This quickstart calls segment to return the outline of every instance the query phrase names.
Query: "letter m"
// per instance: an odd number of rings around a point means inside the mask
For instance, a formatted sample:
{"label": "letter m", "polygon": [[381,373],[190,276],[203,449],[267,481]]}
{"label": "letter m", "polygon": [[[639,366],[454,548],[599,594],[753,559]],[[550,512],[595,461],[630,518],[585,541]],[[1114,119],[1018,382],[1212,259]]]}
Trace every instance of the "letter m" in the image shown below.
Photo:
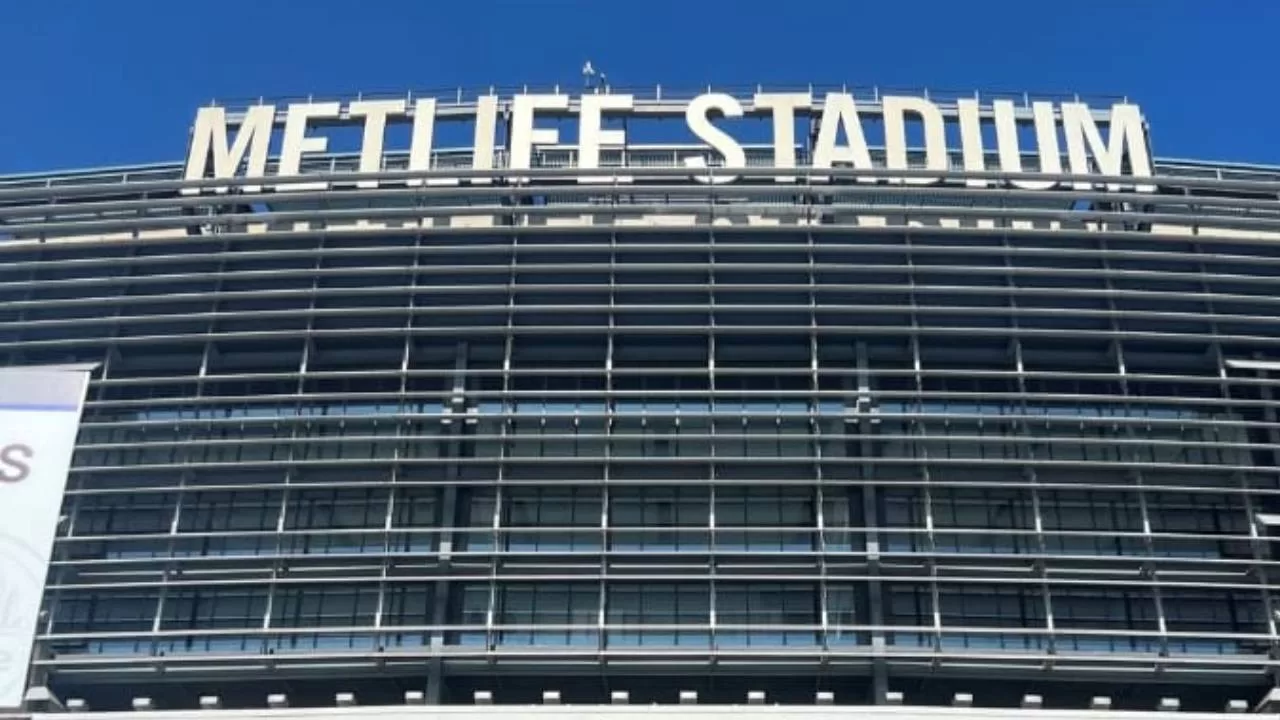
{"label": "letter m", "polygon": [[[275,105],[255,105],[245,111],[233,144],[228,145],[228,127],[225,108],[219,107],[207,107],[199,110],[193,126],[190,146],[184,174],[184,180],[217,179],[232,179],[248,157],[244,177],[264,177],[275,115]],[[199,189],[185,188],[182,194],[198,194]],[[260,186],[245,186],[246,193],[260,190]],[[212,174],[208,173],[212,161]],[[219,188],[218,192],[225,192],[225,188]]]}

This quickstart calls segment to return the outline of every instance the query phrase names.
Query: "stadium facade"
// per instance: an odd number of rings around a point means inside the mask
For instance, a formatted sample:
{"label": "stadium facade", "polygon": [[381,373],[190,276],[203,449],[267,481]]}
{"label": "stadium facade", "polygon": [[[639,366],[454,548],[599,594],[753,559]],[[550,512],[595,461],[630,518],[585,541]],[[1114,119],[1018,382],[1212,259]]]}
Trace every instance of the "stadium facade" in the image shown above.
{"label": "stadium facade", "polygon": [[[787,703],[740,713],[967,714],[946,706],[1095,708],[1221,712],[1268,696],[1279,664],[1273,531],[1280,521],[1276,374],[1280,369],[1280,169],[1149,158],[1145,122],[1127,102],[1022,96],[921,94],[947,125],[939,130],[925,105],[902,103],[913,119],[894,129],[891,96],[870,90],[827,94],[808,88],[779,132],[777,109],[750,91],[703,102],[759,143],[708,135],[689,111],[705,94],[599,92],[544,102],[492,93],[383,98],[389,105],[227,103],[198,117],[187,163],[0,178],[0,366],[94,365],[36,631],[26,711],[162,709],[186,716],[202,707],[294,707],[254,713],[366,712],[366,706],[540,703]],[[584,122],[589,101],[619,117],[593,117],[596,147],[564,144],[533,124]],[[702,143],[643,139],[641,127],[684,116]],[[315,142],[369,116],[360,152]],[[845,94],[869,125],[826,127]],[[412,149],[369,144],[372,133],[411,131]],[[435,714],[502,713],[497,708],[431,708]]]}

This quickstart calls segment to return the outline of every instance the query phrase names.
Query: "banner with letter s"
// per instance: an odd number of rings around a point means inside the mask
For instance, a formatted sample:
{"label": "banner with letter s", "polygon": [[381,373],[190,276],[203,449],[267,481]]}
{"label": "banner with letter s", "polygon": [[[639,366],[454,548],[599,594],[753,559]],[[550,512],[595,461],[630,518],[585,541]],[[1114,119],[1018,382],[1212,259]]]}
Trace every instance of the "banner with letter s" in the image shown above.
{"label": "banner with letter s", "polygon": [[90,371],[87,366],[0,369],[0,709],[17,709],[23,702],[44,588]]}

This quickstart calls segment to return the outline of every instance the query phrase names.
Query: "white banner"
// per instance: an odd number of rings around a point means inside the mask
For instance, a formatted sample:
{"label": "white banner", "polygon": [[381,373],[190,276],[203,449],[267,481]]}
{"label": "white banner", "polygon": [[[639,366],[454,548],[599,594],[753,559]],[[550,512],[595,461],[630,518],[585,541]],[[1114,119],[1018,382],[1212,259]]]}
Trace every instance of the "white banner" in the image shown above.
{"label": "white banner", "polygon": [[0,709],[21,707],[24,696],[41,603],[89,373],[84,369],[14,369],[0,369]]}

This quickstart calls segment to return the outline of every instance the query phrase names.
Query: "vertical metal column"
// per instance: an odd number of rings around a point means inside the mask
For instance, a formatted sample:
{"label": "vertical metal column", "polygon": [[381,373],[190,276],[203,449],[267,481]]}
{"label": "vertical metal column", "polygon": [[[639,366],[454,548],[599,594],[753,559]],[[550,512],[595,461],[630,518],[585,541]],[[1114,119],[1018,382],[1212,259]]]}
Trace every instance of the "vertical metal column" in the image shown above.
{"label": "vertical metal column", "polygon": [[[819,413],[821,409],[818,328],[816,309],[817,304],[814,235],[810,232],[806,234],[809,289],[808,293],[809,329],[809,394],[806,404],[806,428],[808,435],[808,446],[814,472],[813,516],[815,537],[811,547],[817,551],[818,579],[817,583],[819,620],[821,635],[820,646],[826,654],[830,649],[830,618],[828,576],[829,571],[825,490],[825,475],[823,469],[823,441],[820,428]],[[849,502],[846,494],[843,501]]]}
{"label": "vertical metal column", "polygon": [[[1140,564],[1140,571],[1143,576],[1150,579],[1153,603],[1155,608],[1160,657],[1169,656],[1167,619],[1159,572],[1157,565],[1147,491],[1144,487],[1145,476],[1136,456],[1139,438],[1135,432],[1132,421],[1136,416],[1132,409],[1132,394],[1128,377],[1123,340],[1115,339],[1110,345],[1125,412],[1124,437],[1132,443],[1127,453],[1133,463],[1128,474],[1134,485],[1142,527],[1142,536],[1145,555]],[[1112,268],[1108,258],[1109,250],[1107,240],[1101,239],[1099,243],[1103,282],[1107,291],[1106,300],[1110,318],[1110,327],[1114,338],[1124,337],[1118,321],[1119,311],[1114,300],[1116,292],[1112,278]]]}
{"label": "vertical metal column", "polygon": [[[855,344],[857,393],[848,393],[851,378],[847,375],[842,378],[847,394],[853,396],[854,406],[852,410],[859,444],[859,452],[861,459],[862,520],[865,534],[864,541],[867,564],[867,580],[868,623],[872,626],[871,637],[872,703],[884,704],[888,690],[887,641],[884,629],[883,585],[880,579],[881,570],[878,495],[875,479],[875,465],[869,462],[875,449],[872,435],[875,430],[871,416],[877,411],[872,397],[867,343],[859,339]],[[844,432],[849,433],[850,422],[845,421]]]}
{"label": "vertical metal column", "polygon": [[[438,535],[438,572],[441,577],[450,577],[452,567],[453,529],[457,515],[457,486],[459,479],[459,461],[467,424],[471,420],[466,392],[466,380],[468,357],[468,344],[463,341],[457,343],[452,384],[444,411],[441,432],[449,461],[445,467],[444,485],[439,505],[440,531]],[[448,616],[451,582],[439,579],[434,586],[430,644],[431,656],[428,664],[427,703],[440,705],[443,695],[443,666],[442,657],[446,641],[443,628],[450,620]]]}
{"label": "vertical metal column", "polygon": [[[1005,281],[1011,312],[1011,337],[1009,345],[1015,370],[1015,381],[1018,397],[1017,403],[1021,418],[1015,421],[1009,434],[1015,445],[1015,458],[1026,461],[1035,461],[1035,438],[1030,429],[1027,378],[1018,309],[1018,292],[1011,255],[1012,249],[1007,232],[1002,237],[1002,261],[1005,268]],[[1057,638],[1052,593],[1047,566],[1050,553],[1045,534],[1043,504],[1039,483],[1040,479],[1034,463],[1022,465],[1022,474],[1029,486],[1030,507],[1034,531],[1035,552],[1038,557],[1033,562],[1039,580],[1040,600],[1045,617],[1044,651],[1051,657],[1057,652]]]}
{"label": "vertical metal column", "polygon": [[[1255,513],[1260,510],[1255,504],[1254,494],[1246,491],[1244,497],[1251,537],[1252,555],[1256,565],[1251,569],[1261,585],[1268,628],[1271,638],[1270,658],[1280,657],[1280,642],[1276,602],[1273,594],[1269,589],[1270,577],[1264,563],[1274,560],[1276,539],[1262,533]],[[1267,425],[1267,438],[1272,447],[1280,447],[1280,432],[1277,428],[1280,416],[1277,412],[1277,400],[1272,382],[1264,382],[1258,386],[1259,397],[1266,402],[1262,412]],[[1270,667],[1267,671],[1273,686],[1280,686],[1280,668]],[[1255,377],[1260,380],[1271,380],[1264,369],[1255,370]],[[1240,473],[1236,473],[1244,489],[1248,489],[1247,479]],[[1226,374],[1225,361],[1220,356],[1220,364],[1224,378]],[[1269,450],[1274,466],[1277,456],[1276,450]]]}

